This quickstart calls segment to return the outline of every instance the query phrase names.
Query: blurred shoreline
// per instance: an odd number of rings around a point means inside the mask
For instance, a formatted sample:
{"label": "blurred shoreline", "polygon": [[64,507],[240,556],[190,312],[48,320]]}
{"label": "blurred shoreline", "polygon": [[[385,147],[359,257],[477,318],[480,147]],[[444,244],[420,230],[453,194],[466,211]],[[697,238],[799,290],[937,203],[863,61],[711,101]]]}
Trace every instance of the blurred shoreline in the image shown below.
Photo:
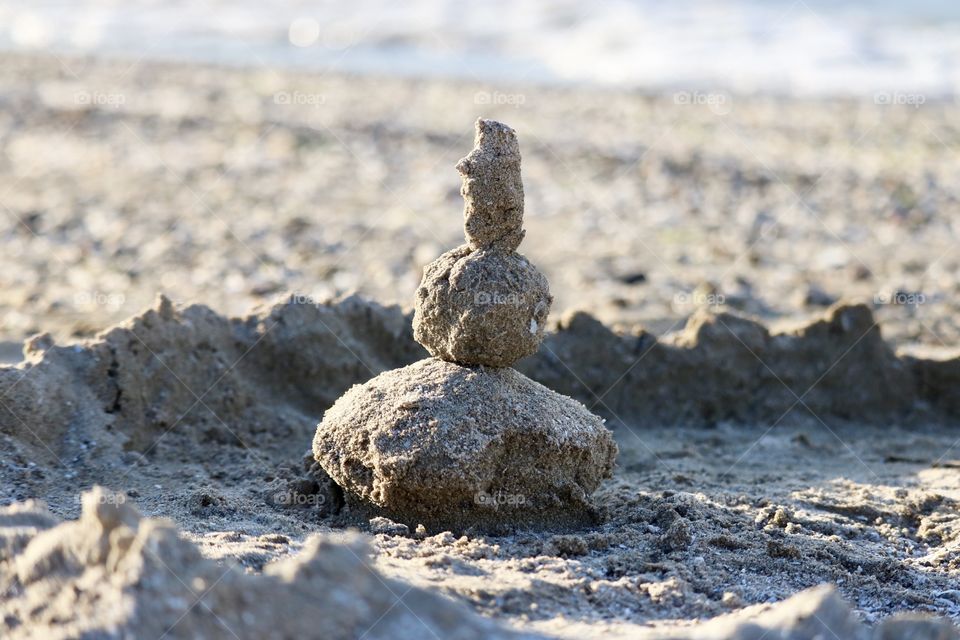
{"label": "blurred shoreline", "polygon": [[122,4],[83,0],[66,7],[54,0],[39,0],[28,5],[0,0],[0,51],[40,51],[197,64],[220,64],[249,69],[265,67],[294,71],[373,74],[409,78],[455,79],[667,91],[721,91],[742,94],[857,96],[905,94],[930,100],[955,97],[960,89],[960,5],[942,0],[921,0],[906,7],[896,1],[760,0],[687,0],[666,4],[645,0],[620,0],[590,4],[589,8],[564,0],[537,0],[517,6],[505,0],[477,4],[458,0],[423,0],[398,5],[380,0],[356,0],[348,9],[336,3],[285,1],[269,4],[238,1],[226,7],[215,2],[133,0]]}

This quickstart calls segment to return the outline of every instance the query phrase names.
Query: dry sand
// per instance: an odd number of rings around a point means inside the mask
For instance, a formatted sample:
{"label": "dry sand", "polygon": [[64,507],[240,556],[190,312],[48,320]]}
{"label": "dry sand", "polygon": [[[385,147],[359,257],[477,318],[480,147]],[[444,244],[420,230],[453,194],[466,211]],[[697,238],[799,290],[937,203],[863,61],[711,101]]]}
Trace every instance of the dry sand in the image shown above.
{"label": "dry sand", "polygon": [[[657,334],[679,326],[697,306],[720,302],[775,322],[808,316],[836,297],[859,299],[876,305],[888,339],[940,346],[960,343],[957,294],[960,257],[955,250],[960,216],[960,107],[930,102],[919,108],[868,103],[727,96],[722,110],[690,101],[690,97],[335,76],[316,76],[122,62],[114,64],[6,56],[0,65],[0,192],[7,222],[0,262],[0,311],[9,340],[42,331],[85,336],[141,311],[159,290],[237,316],[290,290],[316,299],[356,289],[384,303],[411,304],[424,265],[461,241],[459,181],[454,165],[470,147],[477,115],[503,120],[519,131],[523,145],[527,240],[522,250],[546,275],[556,299],[553,313],[582,308],[609,324],[642,323]],[[523,105],[496,104],[496,96],[523,96]]]}
{"label": "dry sand", "polygon": [[[527,91],[523,108],[489,109],[526,136],[527,256],[544,269],[557,299],[550,336],[520,371],[605,416],[620,446],[614,477],[594,495],[600,522],[577,533],[521,530],[503,535],[424,535],[394,522],[359,518],[309,456],[310,439],[323,411],[351,385],[426,356],[413,339],[409,312],[353,297],[322,305],[306,298],[358,287],[384,303],[411,303],[422,265],[457,242],[458,184],[452,165],[469,147],[479,85],[283,76],[270,73],[4,57],[0,193],[8,216],[0,304],[11,345],[35,331],[22,362],[0,370],[0,501],[43,499],[51,511],[22,506],[0,513],[0,629],[5,637],[131,637],[139,635],[249,637],[260,630],[296,634],[295,616],[331,616],[347,636],[475,637],[511,631],[554,637],[761,637],[736,623],[744,617],[809,638],[821,617],[842,633],[900,637],[879,622],[903,610],[960,617],[960,395],[960,359],[944,350],[957,341],[957,205],[956,106],[928,104],[918,111],[852,104],[738,98],[725,116],[660,97],[540,89]],[[821,583],[832,583],[870,632],[845,619],[848,610],[827,590],[769,610],[772,604]],[[96,493],[80,527],[56,521],[80,516],[80,492],[97,484],[127,493],[125,501]],[[872,304],[894,289],[926,295],[919,305]],[[369,561],[359,541],[345,554],[343,530],[352,526],[371,533]],[[277,91],[325,97],[320,105],[277,105]],[[247,315],[246,308],[285,291],[299,292],[291,301]],[[293,593],[310,594],[329,614],[298,608]],[[842,294],[871,304],[813,309]],[[180,302],[204,301],[215,309],[149,300],[160,289]],[[80,344],[69,343],[128,315],[133,318]],[[727,306],[693,312],[692,294]],[[742,312],[795,326],[771,331]],[[922,356],[895,347],[918,342],[938,349]]]}
{"label": "dry sand", "polygon": [[[228,320],[201,306],[178,310],[168,301],[84,345],[56,347],[47,337],[31,341],[25,364],[0,370],[5,501],[42,497],[57,516],[76,517],[81,489],[96,484],[122,488],[146,515],[170,518],[206,557],[257,574],[270,562],[299,552],[312,534],[356,526],[374,533],[372,566],[382,575],[441,593],[515,628],[571,638],[683,629],[699,620],[778,600],[820,583],[833,583],[867,623],[903,610],[958,615],[957,574],[958,517],[956,404],[934,403],[928,367],[936,367],[955,389],[960,363],[896,358],[875,331],[842,333],[842,320],[859,308],[842,306],[801,334],[771,336],[780,349],[772,365],[800,372],[844,351],[844,377],[824,376],[816,394],[777,395],[773,378],[744,394],[767,401],[739,406],[726,396],[736,382],[717,355],[724,350],[755,358],[739,336],[761,332],[761,326],[729,316],[707,316],[735,329],[703,341],[705,317],[694,318],[675,344],[656,344],[638,368],[661,380],[654,393],[669,398],[671,384],[704,384],[699,401],[719,412],[782,416],[757,422],[694,417],[667,398],[644,410],[619,393],[595,406],[614,423],[620,451],[614,476],[594,496],[599,522],[576,533],[520,530],[504,535],[425,533],[381,519],[367,520],[343,504],[342,494],[312,461],[308,449],[317,416],[351,384],[423,356],[411,335],[409,315],[352,298],[330,305],[286,304],[247,318]],[[555,381],[562,354],[587,349],[608,365],[623,361],[634,338],[598,342],[596,328],[583,315],[547,338],[541,353],[525,362],[522,369],[543,382]],[[4,610],[8,626],[35,630],[64,618],[63,605],[28,591]],[[905,397],[885,399],[890,412],[869,424],[838,415],[848,407],[852,381],[863,382],[861,402],[870,403],[889,393],[882,379],[903,387]],[[560,377],[581,384],[574,396],[589,403],[593,377]],[[147,607],[152,600],[132,582],[130,599]],[[29,573],[57,573],[43,561]],[[175,592],[179,580],[163,575]],[[674,421],[663,417],[672,402]]]}

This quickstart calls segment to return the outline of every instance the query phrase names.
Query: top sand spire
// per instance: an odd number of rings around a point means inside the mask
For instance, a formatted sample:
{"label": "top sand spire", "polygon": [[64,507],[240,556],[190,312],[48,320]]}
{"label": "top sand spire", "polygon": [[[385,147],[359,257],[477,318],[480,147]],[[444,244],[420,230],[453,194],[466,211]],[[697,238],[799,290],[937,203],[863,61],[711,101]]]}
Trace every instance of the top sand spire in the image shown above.
{"label": "top sand spire", "polygon": [[523,221],[524,197],[520,166],[521,160],[518,141],[515,131],[502,123],[490,120],[478,119],[476,123],[475,145],[471,152],[455,166],[463,178],[461,193],[465,201],[464,218],[465,237],[472,250],[492,248],[514,251],[518,248],[524,236]]}

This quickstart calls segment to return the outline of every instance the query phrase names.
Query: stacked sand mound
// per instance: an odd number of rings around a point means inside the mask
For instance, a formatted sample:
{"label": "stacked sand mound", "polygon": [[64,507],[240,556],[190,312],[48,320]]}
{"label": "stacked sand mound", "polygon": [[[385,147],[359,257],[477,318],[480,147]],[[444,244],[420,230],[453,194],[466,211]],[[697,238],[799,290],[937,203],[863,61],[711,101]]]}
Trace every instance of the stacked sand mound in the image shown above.
{"label": "stacked sand mound", "polygon": [[464,365],[483,365],[493,367],[508,367],[521,358],[535,353],[540,345],[552,301],[546,278],[529,262],[516,251],[524,237],[523,222],[524,197],[521,177],[519,145],[514,131],[498,122],[478,120],[475,148],[456,165],[462,176],[462,194],[464,198],[464,230],[467,243],[446,253],[425,268],[423,279],[417,293],[416,313],[413,321],[415,338],[434,356]]}
{"label": "stacked sand mound", "polygon": [[573,527],[591,521],[589,496],[612,471],[617,447],[601,420],[575,400],[555,393],[509,367],[519,359],[535,353],[542,340],[551,299],[545,277],[516,250],[523,238],[523,201],[519,148],[514,130],[497,122],[477,120],[475,149],[456,166],[463,177],[466,244],[445,254],[425,269],[413,324],[416,339],[435,357],[383,374],[345,394],[325,415],[312,442],[315,458],[358,508],[369,507],[410,526],[461,531],[469,528],[495,530],[516,526]]}

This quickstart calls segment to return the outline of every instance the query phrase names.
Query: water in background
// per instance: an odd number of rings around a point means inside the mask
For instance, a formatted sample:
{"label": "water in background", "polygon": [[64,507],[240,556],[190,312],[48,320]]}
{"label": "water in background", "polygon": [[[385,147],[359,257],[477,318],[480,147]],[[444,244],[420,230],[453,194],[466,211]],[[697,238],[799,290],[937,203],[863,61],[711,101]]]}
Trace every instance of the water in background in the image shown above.
{"label": "water in background", "polygon": [[641,88],[716,89],[803,94],[867,94],[877,92],[912,92],[932,96],[955,95],[960,87],[960,0],[673,0],[613,0],[602,2],[575,0],[359,0],[343,1],[251,0],[0,0],[0,49],[91,53],[134,58],[191,60],[251,66],[266,65],[387,74],[438,75],[501,81],[598,83]]}

